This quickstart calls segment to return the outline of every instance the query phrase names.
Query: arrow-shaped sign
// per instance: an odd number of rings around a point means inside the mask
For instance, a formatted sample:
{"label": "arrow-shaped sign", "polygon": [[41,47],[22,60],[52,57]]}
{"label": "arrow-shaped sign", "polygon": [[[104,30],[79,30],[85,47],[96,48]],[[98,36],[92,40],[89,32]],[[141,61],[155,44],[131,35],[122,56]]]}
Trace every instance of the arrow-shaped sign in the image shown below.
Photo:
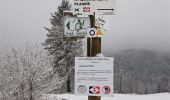
{"label": "arrow-shaped sign", "polygon": [[113,11],[115,9],[96,9],[99,10],[112,10]]}
{"label": "arrow-shaped sign", "polygon": [[70,31],[70,21],[69,21],[66,26]]}

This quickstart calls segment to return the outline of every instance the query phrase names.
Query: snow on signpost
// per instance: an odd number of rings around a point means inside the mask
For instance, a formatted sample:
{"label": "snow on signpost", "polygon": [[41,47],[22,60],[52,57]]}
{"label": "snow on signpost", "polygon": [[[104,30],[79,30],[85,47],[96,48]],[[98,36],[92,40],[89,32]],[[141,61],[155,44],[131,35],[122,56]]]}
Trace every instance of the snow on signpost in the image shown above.
{"label": "snow on signpost", "polygon": [[93,96],[113,96],[113,90],[114,92],[113,85],[113,58],[111,57],[76,57],[75,60],[75,95]]}

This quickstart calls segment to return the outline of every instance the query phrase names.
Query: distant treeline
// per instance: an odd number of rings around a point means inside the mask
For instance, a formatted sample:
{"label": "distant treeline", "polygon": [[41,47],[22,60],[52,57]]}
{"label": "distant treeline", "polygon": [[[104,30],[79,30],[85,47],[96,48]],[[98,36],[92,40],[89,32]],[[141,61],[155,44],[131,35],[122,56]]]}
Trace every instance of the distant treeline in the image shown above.
{"label": "distant treeline", "polygon": [[[128,93],[146,94],[155,93],[166,92],[170,91],[170,55],[167,53],[160,53],[153,51],[145,50],[141,50],[129,49],[131,50],[126,50],[121,52],[114,55],[115,59],[115,63],[114,70],[115,71],[114,76],[114,80],[115,92]],[[121,90],[120,87],[120,81],[122,82],[121,85]],[[122,75],[122,79],[120,79],[121,77],[121,73]]]}

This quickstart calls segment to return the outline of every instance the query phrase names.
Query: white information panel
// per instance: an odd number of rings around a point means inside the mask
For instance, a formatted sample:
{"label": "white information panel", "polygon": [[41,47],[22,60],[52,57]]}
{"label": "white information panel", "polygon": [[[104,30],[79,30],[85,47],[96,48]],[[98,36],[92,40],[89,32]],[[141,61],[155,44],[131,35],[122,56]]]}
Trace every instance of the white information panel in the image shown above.
{"label": "white information panel", "polygon": [[76,57],[75,60],[75,95],[93,96],[113,96],[114,91],[113,82],[113,72],[114,72],[113,68],[114,58],[110,57]]}
{"label": "white information panel", "polygon": [[72,10],[74,13],[74,15],[92,15],[94,12],[99,13],[105,15],[114,15],[115,13],[115,0],[71,0],[72,8],[73,6]]}

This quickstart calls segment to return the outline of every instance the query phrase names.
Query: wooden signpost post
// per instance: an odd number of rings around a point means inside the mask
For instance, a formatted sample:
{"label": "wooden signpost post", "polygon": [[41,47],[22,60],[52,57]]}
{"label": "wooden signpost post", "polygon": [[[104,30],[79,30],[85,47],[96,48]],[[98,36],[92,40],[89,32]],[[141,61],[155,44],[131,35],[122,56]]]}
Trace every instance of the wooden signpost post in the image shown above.
{"label": "wooden signpost post", "polygon": [[[87,56],[89,57],[93,57],[97,55],[99,53],[101,53],[101,37],[89,37],[91,38],[87,38]],[[95,15],[90,15],[89,18],[90,16],[91,27],[95,26]],[[88,100],[101,100],[101,97],[99,96],[88,96]]]}
{"label": "wooden signpost post", "polygon": [[[71,29],[75,27],[75,26],[72,20],[72,19],[76,20],[77,16],[81,16],[85,15],[89,16],[90,22],[89,30],[91,27],[92,29],[88,32],[87,30],[87,35],[85,33],[82,37],[87,36],[87,55],[89,57],[95,57],[96,55],[101,53],[101,42],[102,30],[107,30],[105,27],[101,27],[101,25],[97,25],[96,27],[96,23],[98,20],[98,24],[102,24],[104,26],[105,24],[105,20],[104,22],[101,18],[96,21],[95,16],[95,12],[102,15],[114,15],[115,13],[115,0],[96,0],[92,1],[88,0],[71,0],[72,6],[72,12],[66,12],[65,11],[64,16],[71,16],[76,18],[66,18],[65,22],[65,26],[67,29],[67,30],[65,29],[65,33],[64,33],[66,37],[79,38],[81,37],[81,33],[80,36],[76,37],[78,35],[72,35],[72,33],[76,34],[80,33],[80,31],[84,32],[87,28],[89,24],[88,25],[88,20],[80,18],[77,20],[81,20],[78,22],[84,23],[79,25],[79,26],[81,25],[85,26],[80,29],[84,29],[84,31],[80,30],[74,31],[76,29]],[[106,95],[108,96],[111,91],[113,94],[114,89],[110,89],[114,87],[111,85],[113,82],[112,77],[113,71],[113,69],[109,75],[110,76],[104,75],[107,77],[111,77],[106,81],[109,83],[111,83],[107,86],[102,86],[101,90],[103,93],[104,94],[94,95],[88,95],[88,100],[101,100],[101,96]],[[83,85],[80,85],[79,89],[81,89],[80,93],[86,93],[86,96],[88,93],[86,92],[90,92],[88,90],[88,87],[91,92],[91,86],[87,87]],[[102,90],[103,88],[107,90],[104,92]],[[109,68],[113,67],[112,66],[112,62],[110,67],[106,66]],[[113,87],[110,88],[109,85]],[[103,70],[103,67],[100,68]],[[79,80],[77,83],[80,82]],[[71,25],[72,23],[73,27]],[[88,34],[89,34],[90,34],[89,37]],[[107,62],[106,62],[107,64],[109,63]],[[82,22],[80,21],[83,20]],[[100,64],[103,66],[101,63]],[[112,81],[108,81],[111,80],[112,80]],[[100,92],[100,87],[99,90]],[[77,23],[76,21],[75,23]],[[78,65],[77,67],[79,67]],[[102,77],[101,75],[100,77]],[[105,88],[107,87],[107,89]],[[75,89],[77,89],[76,87]],[[85,23],[87,24],[84,24]]]}

